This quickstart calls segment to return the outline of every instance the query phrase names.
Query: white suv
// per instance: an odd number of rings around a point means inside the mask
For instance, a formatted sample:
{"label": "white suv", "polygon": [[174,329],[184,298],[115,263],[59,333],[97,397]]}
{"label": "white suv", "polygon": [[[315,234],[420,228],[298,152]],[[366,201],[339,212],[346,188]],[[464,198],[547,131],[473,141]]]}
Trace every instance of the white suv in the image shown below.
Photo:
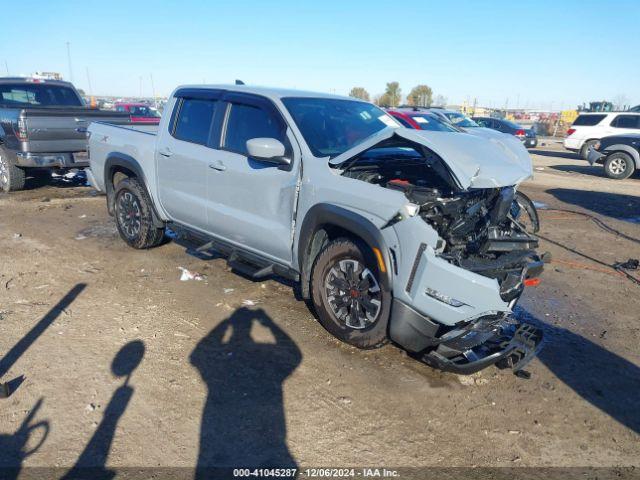
{"label": "white suv", "polygon": [[596,113],[583,113],[579,115],[567,132],[567,136],[564,141],[564,146],[567,150],[578,152],[581,158],[586,159],[589,147],[593,145],[600,139],[607,136],[614,135],[632,133],[640,133],[640,112],[598,112]]}

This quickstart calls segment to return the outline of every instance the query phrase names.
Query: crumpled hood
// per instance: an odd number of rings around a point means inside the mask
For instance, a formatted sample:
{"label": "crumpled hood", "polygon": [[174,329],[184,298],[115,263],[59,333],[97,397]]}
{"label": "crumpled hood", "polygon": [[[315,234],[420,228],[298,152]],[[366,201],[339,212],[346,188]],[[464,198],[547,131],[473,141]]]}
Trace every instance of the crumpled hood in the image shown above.
{"label": "crumpled hood", "polygon": [[480,188],[492,188],[515,185],[531,177],[533,172],[531,157],[518,139],[502,134],[492,139],[465,133],[427,131],[402,128],[386,128],[328,162],[332,165],[339,165],[359,154],[396,135],[405,139],[425,146],[440,156],[449,167],[463,189]]}

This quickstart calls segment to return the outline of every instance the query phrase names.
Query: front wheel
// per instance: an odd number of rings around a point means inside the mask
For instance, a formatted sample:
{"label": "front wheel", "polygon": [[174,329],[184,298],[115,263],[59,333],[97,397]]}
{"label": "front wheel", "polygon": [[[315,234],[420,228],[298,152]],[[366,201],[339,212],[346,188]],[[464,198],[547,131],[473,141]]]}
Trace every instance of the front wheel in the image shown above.
{"label": "front wheel", "polygon": [[164,235],[164,228],[157,228],[153,222],[151,199],[142,184],[136,178],[128,178],[119,182],[115,188],[115,216],[117,228],[122,239],[130,246],[137,249],[146,249],[161,245]]}
{"label": "front wheel", "polygon": [[337,239],[329,243],[317,257],[311,274],[312,300],[320,322],[332,335],[344,342],[363,349],[377,348],[387,341],[387,331],[390,313],[391,293],[383,286],[375,259],[366,245],[347,239]]}
{"label": "front wheel", "polygon": [[604,163],[604,170],[607,177],[614,179],[625,179],[632,175],[635,169],[634,162],[632,158],[627,153],[621,152],[616,152],[607,156],[607,157]]}

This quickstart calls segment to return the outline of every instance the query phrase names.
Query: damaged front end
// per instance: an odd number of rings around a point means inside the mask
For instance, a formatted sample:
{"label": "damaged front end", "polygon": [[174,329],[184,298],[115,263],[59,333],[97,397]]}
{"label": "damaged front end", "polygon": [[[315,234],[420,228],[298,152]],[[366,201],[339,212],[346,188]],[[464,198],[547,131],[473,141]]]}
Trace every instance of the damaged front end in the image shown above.
{"label": "damaged front end", "polygon": [[[531,217],[535,210],[531,202],[516,190],[517,182],[502,184],[507,178],[497,181],[481,176],[481,168],[461,181],[449,163],[422,142],[394,136],[352,158],[342,166],[342,175],[403,193],[409,202],[410,219],[401,212],[382,228],[394,227],[403,249],[398,278],[406,281],[402,288],[394,286],[394,304],[390,329],[391,338],[427,363],[444,370],[465,374],[473,373],[492,364],[511,367],[517,373],[537,353],[543,333],[533,326],[517,322],[511,315],[512,310],[527,284],[536,285],[543,269],[544,259],[536,252],[538,240],[534,233],[537,227]],[[417,242],[408,238],[421,234],[417,217],[429,227],[422,230],[436,233]],[[489,187],[474,187],[474,180]]]}

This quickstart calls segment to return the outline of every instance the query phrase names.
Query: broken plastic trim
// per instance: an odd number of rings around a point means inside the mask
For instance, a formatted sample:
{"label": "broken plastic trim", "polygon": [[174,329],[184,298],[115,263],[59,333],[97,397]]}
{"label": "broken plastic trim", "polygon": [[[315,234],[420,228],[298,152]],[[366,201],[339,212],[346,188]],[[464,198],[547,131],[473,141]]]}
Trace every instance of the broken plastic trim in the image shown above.
{"label": "broken plastic trim", "polygon": [[480,324],[474,323],[467,326],[462,333],[439,344],[437,348],[423,354],[420,359],[429,365],[444,371],[466,375],[475,373],[489,366],[494,364],[499,368],[511,368],[516,375],[536,356],[542,346],[543,334],[542,330],[525,323],[517,323],[510,316],[498,319],[485,318]]}

